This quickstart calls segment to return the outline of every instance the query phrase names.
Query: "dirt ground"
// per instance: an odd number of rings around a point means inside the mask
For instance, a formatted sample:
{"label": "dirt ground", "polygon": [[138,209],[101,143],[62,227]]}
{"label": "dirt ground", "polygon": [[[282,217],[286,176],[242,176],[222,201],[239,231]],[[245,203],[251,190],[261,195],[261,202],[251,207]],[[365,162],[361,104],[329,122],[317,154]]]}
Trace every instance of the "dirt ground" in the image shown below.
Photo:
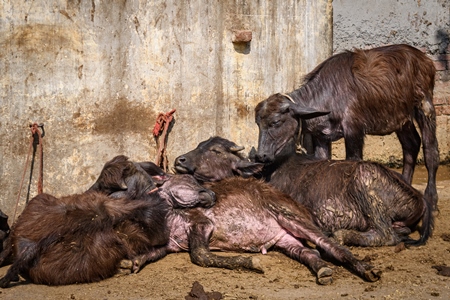
{"label": "dirt ground", "polygon": [[[244,254],[247,255],[257,255],[265,269],[264,274],[201,267],[191,264],[188,253],[171,254],[156,263],[150,264],[137,274],[111,278],[98,283],[53,287],[31,284],[23,281],[9,288],[0,290],[0,299],[133,299],[185,299],[196,280],[208,292],[220,292],[223,299],[383,299],[450,299],[450,277],[440,275],[433,266],[450,264],[450,189],[450,167],[441,165],[438,173],[439,213],[436,218],[434,235],[425,246],[418,247],[396,252],[394,247],[366,248],[351,247],[351,251],[359,258],[369,258],[372,264],[383,271],[381,280],[374,283],[366,282],[342,267],[335,267],[334,282],[328,286],[322,286],[317,284],[314,276],[309,269],[277,252],[270,252],[266,255],[258,254]],[[414,186],[423,192],[425,187],[424,180],[426,176],[422,168],[415,173]],[[0,268],[0,277],[6,273],[8,266]],[[229,252],[222,255],[235,255]]]}

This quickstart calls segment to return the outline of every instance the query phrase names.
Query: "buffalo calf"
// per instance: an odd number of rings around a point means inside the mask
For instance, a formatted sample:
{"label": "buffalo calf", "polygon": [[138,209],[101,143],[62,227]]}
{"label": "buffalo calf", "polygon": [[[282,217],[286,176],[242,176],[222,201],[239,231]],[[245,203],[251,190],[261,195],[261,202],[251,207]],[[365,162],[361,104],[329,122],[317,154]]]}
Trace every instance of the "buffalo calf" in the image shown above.
{"label": "buffalo calf", "polygon": [[[243,148],[230,141],[220,137],[214,137],[200,143],[197,148],[176,158],[174,165],[177,172],[190,174],[202,181],[217,181],[234,175],[249,176],[258,172],[273,186],[287,194],[310,210],[314,221],[322,230],[346,245],[369,246],[395,245],[402,241],[411,245],[423,245],[432,234],[434,221],[431,201],[403,180],[399,174],[377,163],[357,161],[320,160],[295,153],[295,146],[293,142],[287,143],[280,153],[287,151],[285,156],[278,155],[276,160],[270,164],[252,163],[236,150]],[[409,234],[418,229],[421,237],[416,241],[409,238]],[[285,150],[292,147],[291,151]]]}
{"label": "buffalo calf", "polygon": [[307,241],[312,243],[329,257],[341,263],[367,281],[377,281],[382,273],[368,264],[355,258],[349,250],[327,238],[314,223],[308,210],[303,206],[263,181],[252,178],[231,177],[218,182],[211,183],[204,185],[215,193],[217,199],[215,205],[209,208],[196,208],[188,210],[175,210],[168,216],[168,226],[170,230],[170,239],[167,248],[167,252],[189,251],[192,262],[205,267],[216,267],[232,269],[244,269],[263,273],[263,268],[254,257],[235,256],[225,257],[214,254],[210,250],[258,252],[265,253],[270,250],[277,250],[306,265],[315,273],[320,284],[331,284],[333,271],[329,263],[321,258],[318,251],[308,246]]}
{"label": "buffalo calf", "polygon": [[107,163],[93,188],[88,192],[59,198],[46,194],[41,194],[33,198],[27,205],[12,228],[7,246],[0,256],[0,264],[12,251],[14,260],[4,277],[0,279],[0,286],[4,288],[20,274],[35,283],[51,285],[58,285],[99,281],[117,273],[123,259],[134,260],[150,252],[164,257],[164,248],[170,238],[166,220],[172,208],[187,208],[199,205],[208,207],[214,204],[215,198],[213,193],[200,186],[192,176],[168,176],[157,190],[146,168],[149,163],[133,163],[122,155]]}

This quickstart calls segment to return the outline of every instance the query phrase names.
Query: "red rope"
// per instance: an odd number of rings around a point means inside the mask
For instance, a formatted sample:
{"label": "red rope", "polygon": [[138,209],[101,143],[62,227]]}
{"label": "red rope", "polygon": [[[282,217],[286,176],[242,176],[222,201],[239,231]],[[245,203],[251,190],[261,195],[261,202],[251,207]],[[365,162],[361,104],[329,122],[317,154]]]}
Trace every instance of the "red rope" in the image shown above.
{"label": "red rope", "polygon": [[[155,123],[153,131],[153,136],[155,137],[158,147],[158,152],[156,160],[156,164],[161,167],[162,167],[165,172],[167,172],[167,157],[166,152],[167,132],[170,125],[173,119],[173,115],[177,109],[174,109],[164,114],[163,112],[159,114]],[[161,136],[162,143],[159,143],[159,139]]]}
{"label": "red rope", "polygon": [[21,181],[18,196],[16,202],[12,223],[14,223],[17,211],[17,209],[23,185],[26,172],[29,164],[31,151],[34,143],[39,145],[39,152],[40,164],[38,182],[37,189],[39,194],[43,193],[43,140],[42,142],[43,133],[41,133],[38,128],[41,127],[43,131],[43,124],[38,125],[37,123],[33,123],[30,127],[31,133],[29,146],[29,150],[28,152],[24,170]]}

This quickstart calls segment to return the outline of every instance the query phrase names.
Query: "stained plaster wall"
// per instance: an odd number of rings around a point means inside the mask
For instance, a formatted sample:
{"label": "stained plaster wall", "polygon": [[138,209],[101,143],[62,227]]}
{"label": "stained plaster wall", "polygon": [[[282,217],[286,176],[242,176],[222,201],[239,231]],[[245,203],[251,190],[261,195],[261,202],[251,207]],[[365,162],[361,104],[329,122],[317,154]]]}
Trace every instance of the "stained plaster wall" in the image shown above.
{"label": "stained plaster wall", "polygon": [[[23,189],[20,185],[28,152],[30,132],[29,123],[44,123],[44,192],[59,196],[83,191],[91,185],[106,161],[119,154],[124,154],[135,160],[156,160],[157,145],[151,133],[158,114],[176,109],[174,123],[168,139],[167,152],[170,163],[178,155],[194,147],[201,141],[214,135],[221,135],[249,148],[257,143],[257,128],[254,122],[253,106],[275,92],[289,91],[299,86],[302,76],[331,54],[331,25],[332,15],[331,0],[310,1],[306,0],[279,1],[211,0],[180,1],[176,0],[73,0],[45,1],[6,0],[0,2],[0,163],[0,209],[11,216],[18,200],[18,213],[27,201],[27,191],[30,186],[29,198],[36,195],[37,159],[30,182],[30,169],[26,169]],[[235,30],[251,30],[252,38],[249,43],[232,44],[232,37]]]}

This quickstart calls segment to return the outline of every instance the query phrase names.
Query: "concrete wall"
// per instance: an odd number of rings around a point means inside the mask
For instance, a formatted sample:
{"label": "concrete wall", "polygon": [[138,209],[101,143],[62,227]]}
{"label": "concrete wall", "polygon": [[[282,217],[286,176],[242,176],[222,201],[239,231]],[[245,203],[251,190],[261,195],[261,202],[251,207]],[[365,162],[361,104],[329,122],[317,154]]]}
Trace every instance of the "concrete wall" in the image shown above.
{"label": "concrete wall", "polygon": [[[437,69],[437,76],[434,99],[437,115],[437,135],[439,143],[441,161],[447,162],[450,158],[450,44],[450,2],[446,0],[381,0],[373,1],[333,0],[333,52],[337,53],[346,49],[363,48],[370,48],[389,44],[404,43],[417,47],[428,54],[435,62]],[[402,159],[401,147],[395,135],[390,135],[383,137],[370,137],[366,138],[365,158],[383,162],[399,163]],[[341,141],[334,144],[334,152],[337,158],[345,157],[343,143]],[[422,152],[419,156],[422,160]]]}
{"label": "concrete wall", "polygon": [[[196,146],[198,142],[214,135],[221,135],[248,147],[257,143],[257,128],[254,122],[253,108],[258,102],[276,92],[293,90],[300,85],[301,76],[331,54],[331,0],[275,0],[248,1],[244,0],[116,0],[112,1],[90,0],[45,1],[6,0],[0,2],[0,141],[0,209],[11,216],[15,206],[28,151],[30,132],[28,125],[33,122],[44,123],[46,134],[44,138],[44,191],[58,196],[82,191],[91,185],[105,162],[117,154],[124,154],[136,160],[156,160],[156,143],[151,133],[158,113],[176,109],[174,125],[169,135],[167,152],[170,163],[178,155]],[[23,208],[28,185],[31,184],[30,197],[36,195],[36,171],[30,184],[28,169],[17,212]],[[252,41],[246,44],[232,44],[232,37],[235,30],[247,30],[252,32]]]}

